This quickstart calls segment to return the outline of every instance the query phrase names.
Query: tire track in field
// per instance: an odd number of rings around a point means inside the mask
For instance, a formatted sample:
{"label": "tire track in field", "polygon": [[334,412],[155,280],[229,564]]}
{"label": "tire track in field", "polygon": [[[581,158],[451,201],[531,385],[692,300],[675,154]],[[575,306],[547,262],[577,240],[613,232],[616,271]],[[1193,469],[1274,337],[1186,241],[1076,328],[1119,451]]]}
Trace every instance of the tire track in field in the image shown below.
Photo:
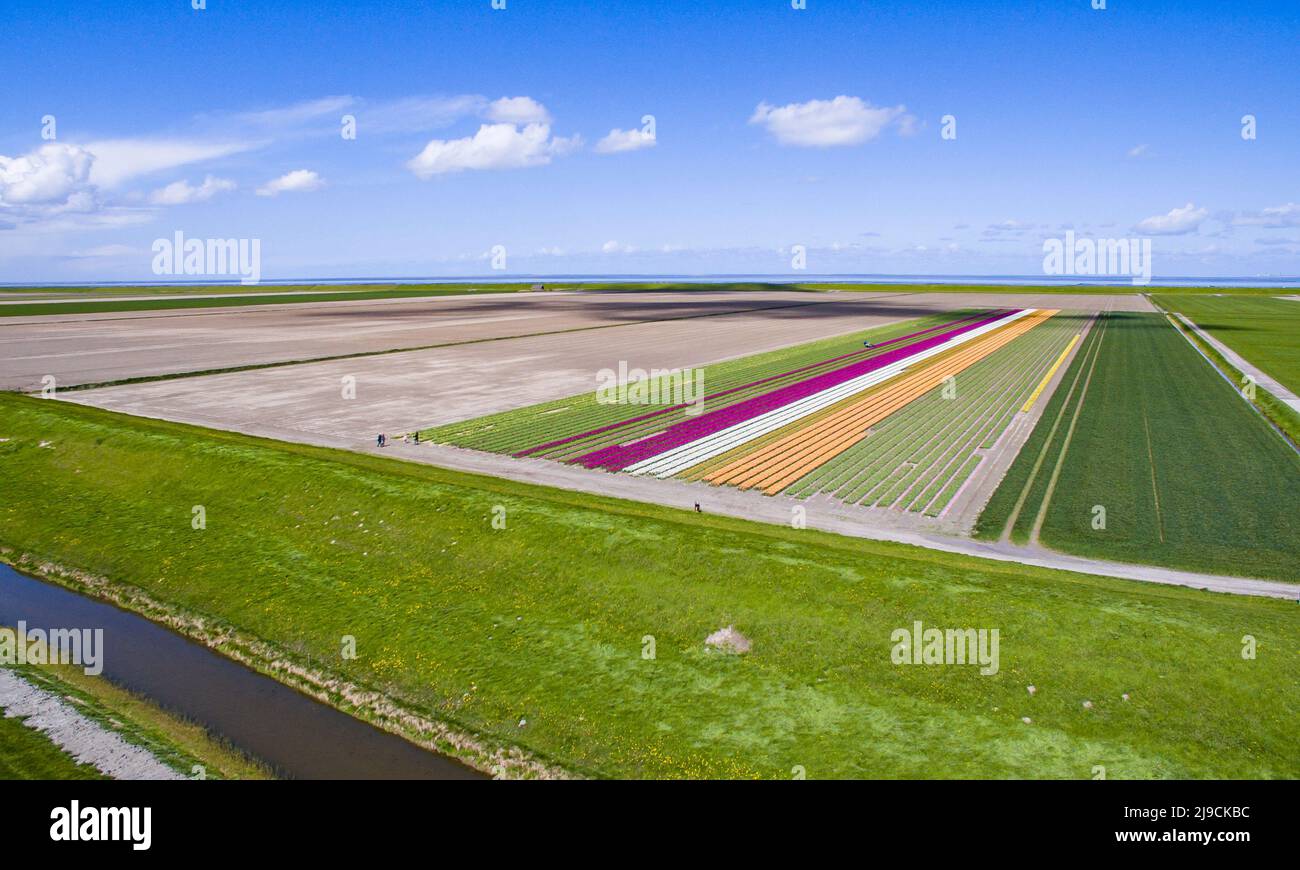
{"label": "tire track in field", "polygon": [[1144,406],[1143,413],[1145,434],[1148,453],[1154,504],[1159,539],[1161,543],[1165,543],[1165,537],[1163,531],[1163,523],[1159,497],[1154,457],[1149,427],[1149,421],[1147,412]]}

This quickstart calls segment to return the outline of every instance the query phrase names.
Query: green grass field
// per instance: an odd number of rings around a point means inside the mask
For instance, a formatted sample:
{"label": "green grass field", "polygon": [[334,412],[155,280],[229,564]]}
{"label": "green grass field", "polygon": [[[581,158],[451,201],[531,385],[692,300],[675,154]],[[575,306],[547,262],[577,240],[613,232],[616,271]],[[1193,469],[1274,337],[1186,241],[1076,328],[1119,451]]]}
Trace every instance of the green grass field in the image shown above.
{"label": "green grass field", "polygon": [[56,745],[43,734],[25,725],[17,718],[5,718],[0,712],[0,780],[80,780],[107,779],[93,765],[78,763],[72,756]]}
{"label": "green grass field", "polygon": [[[1023,544],[1041,517],[1041,543],[1068,553],[1205,572],[1300,581],[1300,460],[1160,314],[1112,314],[1090,332],[1035,430],[979,520],[978,536],[997,539],[1013,516],[1012,540]],[[1093,528],[1095,505],[1105,508],[1105,529]]]}
{"label": "green grass field", "polygon": [[[107,577],[215,625],[272,642],[291,661],[334,662],[331,672],[491,741],[519,745],[547,762],[593,777],[789,777],[797,764],[811,777],[1091,777],[1094,764],[1107,766],[1108,777],[1296,777],[1300,772],[1298,657],[1300,613],[1293,602],[1237,597],[1056,572],[535,487],[371,456],[273,442],[5,394],[0,396],[0,540],[15,561],[25,554]],[[890,662],[891,632],[918,620],[935,627],[1000,629],[1000,672],[985,678],[973,667],[896,666]],[[754,641],[743,658],[705,651],[704,636],[732,623]],[[338,659],[340,637],[357,637],[358,659]],[[1258,638],[1259,658],[1242,660],[1241,636]],[[192,506],[206,508],[207,529],[191,529]],[[642,657],[652,636],[656,656]]]}
{"label": "green grass field", "polygon": [[1183,314],[1215,338],[1296,393],[1300,395],[1300,301],[1268,297],[1202,296],[1192,297],[1166,296],[1162,294],[1155,297],[1155,301],[1166,309]]}

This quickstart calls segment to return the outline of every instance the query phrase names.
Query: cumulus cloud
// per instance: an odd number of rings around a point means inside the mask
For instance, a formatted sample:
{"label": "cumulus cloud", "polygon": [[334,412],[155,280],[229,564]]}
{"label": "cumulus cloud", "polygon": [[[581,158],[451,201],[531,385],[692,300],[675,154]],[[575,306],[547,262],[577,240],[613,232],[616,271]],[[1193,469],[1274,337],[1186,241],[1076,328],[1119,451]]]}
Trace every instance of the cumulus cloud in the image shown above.
{"label": "cumulus cloud", "polygon": [[1233,217],[1232,224],[1239,226],[1254,226],[1266,228],[1283,228],[1300,226],[1300,204],[1290,202],[1283,205],[1267,208],[1257,212],[1243,212]]}
{"label": "cumulus cloud", "polygon": [[89,178],[96,156],[79,146],[51,143],[22,156],[12,158],[0,155],[0,206],[31,206],[54,207],[65,205],[72,199],[89,192]]}
{"label": "cumulus cloud", "polygon": [[1135,227],[1136,231],[1151,235],[1181,235],[1196,231],[1208,216],[1208,210],[1204,208],[1197,208],[1190,201],[1185,207],[1172,209],[1165,214],[1149,217],[1139,222]]}
{"label": "cumulus cloud", "polygon": [[604,254],[628,253],[632,253],[636,250],[633,246],[613,240],[609,240],[602,245],[601,250]]}
{"label": "cumulus cloud", "polygon": [[206,201],[218,193],[235,189],[235,182],[208,175],[200,185],[192,185],[184,178],[152,192],[147,200],[153,205],[176,205]]}
{"label": "cumulus cloud", "polygon": [[483,124],[473,136],[452,140],[431,140],[419,154],[407,163],[407,167],[421,179],[428,179],[438,175],[470,170],[511,169],[546,165],[554,158],[568,153],[581,145],[580,137],[552,137],[549,124],[531,122],[521,128],[511,123]]}
{"label": "cumulus cloud", "polygon": [[640,129],[623,130],[619,129],[612,129],[608,134],[597,142],[594,149],[597,153],[604,154],[620,153],[654,147],[656,143],[655,135]]}
{"label": "cumulus cloud", "polygon": [[526,95],[518,97],[504,97],[490,103],[487,107],[485,114],[488,119],[495,122],[518,125],[539,124],[549,124],[551,120],[549,113],[544,106]]}
{"label": "cumulus cloud", "polygon": [[893,124],[904,135],[915,132],[917,125],[915,117],[908,114],[905,106],[875,107],[859,98],[842,95],[830,100],[814,100],[777,107],[761,102],[748,122],[763,126],[780,144],[807,147],[826,147],[855,145],[875,139]]}
{"label": "cumulus cloud", "polygon": [[257,195],[267,197],[277,196],[281,193],[296,192],[308,192],[316,190],[323,186],[324,181],[315,171],[303,169],[294,170],[268,182],[256,190]]}

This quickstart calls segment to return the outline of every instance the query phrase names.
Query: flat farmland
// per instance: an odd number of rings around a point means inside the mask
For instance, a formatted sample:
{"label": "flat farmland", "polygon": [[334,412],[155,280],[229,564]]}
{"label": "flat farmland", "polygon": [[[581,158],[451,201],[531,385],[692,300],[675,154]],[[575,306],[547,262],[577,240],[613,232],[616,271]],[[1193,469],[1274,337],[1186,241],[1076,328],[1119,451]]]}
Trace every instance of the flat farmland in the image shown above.
{"label": "flat farmland", "polygon": [[[581,394],[527,408],[421,431],[422,440],[521,457],[549,459],[591,468],[722,485],[773,495],[784,492],[801,498],[823,493],[846,503],[889,508],[933,518],[941,517],[974,473],[991,458],[1013,420],[1027,417],[1092,314],[1045,309],[977,309],[915,320],[707,367],[696,400],[668,395],[681,379],[667,372],[649,388],[630,381],[615,396]],[[636,391],[658,397],[647,402]]]}
{"label": "flat farmland", "polygon": [[[850,360],[870,358],[872,351],[861,346],[864,340],[880,345],[914,333],[943,327],[970,316],[971,312],[959,311],[851,332],[844,335],[727,361],[703,367],[704,396],[690,407],[660,401],[648,407],[630,398],[628,388],[620,389],[613,401],[601,402],[593,388],[549,402],[425,430],[421,435],[428,440],[492,452],[535,456],[560,460],[572,458],[590,450],[633,440],[690,419],[693,411],[714,411],[842,365]],[[664,393],[672,389],[664,378]]]}
{"label": "flat farmland", "polygon": [[1036,392],[1052,374],[1088,321],[1083,315],[1059,314],[1011,347],[993,354],[955,377],[950,397],[936,389],[876,425],[869,436],[827,464],[794,483],[789,493],[802,498],[826,492],[845,502],[941,516],[982,463],[988,462],[1013,418],[1032,409]]}
{"label": "flat farmland", "polygon": [[[335,303],[200,314],[159,313],[143,320],[117,315],[0,324],[0,341],[10,356],[0,369],[12,387],[39,388],[41,373],[62,365],[59,384],[248,365],[266,365],[306,356],[331,355],[349,349],[364,356],[61,393],[63,399],[137,414],[316,443],[360,445],[379,432],[403,432],[547,401],[593,389],[600,369],[618,367],[620,360],[641,368],[697,366],[887,324],[993,304],[1030,302],[1034,296],[1011,293],[966,294],[717,292],[518,294],[478,298],[454,297],[418,302]],[[1146,300],[1135,296],[1079,296],[1091,311],[1113,304],[1148,310]],[[343,400],[339,385],[344,377],[356,378],[356,399]],[[47,329],[69,329],[67,335],[47,341]],[[390,353],[412,343],[437,347]]]}
{"label": "flat farmland", "polygon": [[1018,544],[1035,541],[1074,555],[1300,582],[1300,456],[1266,424],[1161,315],[1128,313],[1108,315],[1089,335],[1035,430],[980,519],[979,536],[994,539],[1008,534]]}
{"label": "flat farmland", "polygon": [[1174,296],[1158,295],[1155,300],[1164,308],[1183,314],[1200,327],[1295,393],[1300,393],[1300,304],[1293,300],[1270,297],[1232,296]]}
{"label": "flat farmland", "polygon": [[[304,441],[354,446],[373,441],[377,432],[402,432],[505,410],[595,389],[597,372],[625,361],[634,368],[693,366],[894,321],[900,311],[911,314],[917,307],[871,306],[807,308],[768,307],[700,316],[620,322],[611,328],[590,328],[451,345],[429,349],[65,392],[62,399],[137,414]],[[343,398],[342,379],[353,378],[355,398]],[[679,303],[654,311],[683,311]],[[450,335],[463,334],[453,325]]]}
{"label": "flat farmland", "polygon": [[[666,320],[703,318],[753,310],[775,310],[838,297],[807,294],[730,294],[723,291],[697,294],[514,294],[263,305],[255,308],[56,315],[0,319],[0,389],[39,390],[44,375],[53,375],[60,386],[94,383],[415,348]],[[844,310],[862,312],[870,303],[864,299]],[[808,320],[821,319],[808,311]]]}
{"label": "flat farmland", "polygon": [[[567,293],[509,293],[422,298],[264,304],[253,308],[205,308],[165,311],[7,317],[0,320],[0,389],[36,390],[48,374],[63,386],[275,364],[579,330],[767,311],[772,315],[759,320],[786,322],[793,332],[788,344],[833,333],[835,319],[847,322],[841,332],[889,321],[975,306],[1034,304],[1034,295],[1009,293],[823,293],[788,291],[751,292],[720,289],[695,291],[623,291]],[[1054,307],[1066,307],[1066,299],[1092,311],[1111,303],[1148,311],[1146,300],[1133,296],[1062,296]],[[855,325],[853,317],[869,319]]]}

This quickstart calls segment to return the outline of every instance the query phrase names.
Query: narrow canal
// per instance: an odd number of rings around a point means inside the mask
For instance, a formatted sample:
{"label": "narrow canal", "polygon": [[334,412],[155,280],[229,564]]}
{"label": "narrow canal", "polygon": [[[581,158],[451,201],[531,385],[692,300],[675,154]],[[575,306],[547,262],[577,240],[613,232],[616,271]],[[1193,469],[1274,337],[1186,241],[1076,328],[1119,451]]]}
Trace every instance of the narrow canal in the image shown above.
{"label": "narrow canal", "polygon": [[30,628],[103,628],[103,677],[207,728],[213,734],[269,765],[282,777],[306,779],[478,779],[484,775],[451,758],[433,753],[330,707],[142,617],[18,572],[0,563],[0,625],[15,627],[21,619]]}

